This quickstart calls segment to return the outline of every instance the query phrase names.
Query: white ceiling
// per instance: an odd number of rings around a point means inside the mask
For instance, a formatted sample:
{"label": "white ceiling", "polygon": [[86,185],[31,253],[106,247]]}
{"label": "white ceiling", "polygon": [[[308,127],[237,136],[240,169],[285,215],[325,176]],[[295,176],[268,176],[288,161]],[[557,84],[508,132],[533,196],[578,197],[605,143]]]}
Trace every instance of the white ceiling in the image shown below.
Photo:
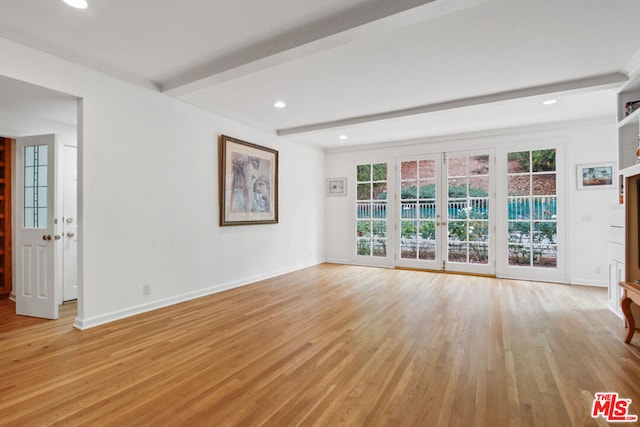
{"label": "white ceiling", "polygon": [[[0,35],[133,82],[216,113],[279,134],[294,141],[330,148],[601,116],[615,114],[615,92],[640,62],[640,2],[634,0],[326,0],[318,2],[295,0],[180,0],[88,0],[88,10],[71,9],[60,0],[2,0],[0,7]],[[543,107],[540,102],[552,95],[560,101],[553,106]],[[285,100],[287,108],[279,111],[273,107],[274,100]],[[337,140],[340,133],[350,136],[347,141]],[[1,94],[8,92],[0,78]],[[41,103],[40,110],[52,107]]]}

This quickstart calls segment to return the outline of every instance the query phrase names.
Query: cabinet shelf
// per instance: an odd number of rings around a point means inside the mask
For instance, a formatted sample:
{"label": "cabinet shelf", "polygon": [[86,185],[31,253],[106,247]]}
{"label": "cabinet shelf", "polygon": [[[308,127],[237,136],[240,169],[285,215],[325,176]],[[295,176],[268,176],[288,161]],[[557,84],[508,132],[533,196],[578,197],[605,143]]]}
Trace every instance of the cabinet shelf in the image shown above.
{"label": "cabinet shelf", "polygon": [[621,120],[620,120],[618,124],[618,128],[620,128],[631,125],[635,125],[635,127],[639,127],[640,119],[640,108],[632,113]]}
{"label": "cabinet shelf", "polygon": [[633,113],[619,121],[618,126],[618,169],[620,170],[634,165],[637,159],[636,152],[639,146],[640,122],[640,110],[633,111]]}

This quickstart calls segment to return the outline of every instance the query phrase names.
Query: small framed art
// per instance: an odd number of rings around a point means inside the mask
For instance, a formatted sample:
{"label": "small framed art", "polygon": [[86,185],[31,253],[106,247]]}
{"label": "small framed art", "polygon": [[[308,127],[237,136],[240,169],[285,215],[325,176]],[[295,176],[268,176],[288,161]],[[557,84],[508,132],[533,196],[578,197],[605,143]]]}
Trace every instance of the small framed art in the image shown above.
{"label": "small framed art", "polygon": [[327,181],[327,189],[326,187],[327,196],[346,196],[346,190],[347,190],[346,186],[347,178],[343,177],[338,178],[328,178]]}
{"label": "small framed art", "polygon": [[605,163],[598,163],[577,165],[577,187],[579,190],[588,189],[599,189],[614,188],[615,167],[615,163],[611,162],[607,162]]}

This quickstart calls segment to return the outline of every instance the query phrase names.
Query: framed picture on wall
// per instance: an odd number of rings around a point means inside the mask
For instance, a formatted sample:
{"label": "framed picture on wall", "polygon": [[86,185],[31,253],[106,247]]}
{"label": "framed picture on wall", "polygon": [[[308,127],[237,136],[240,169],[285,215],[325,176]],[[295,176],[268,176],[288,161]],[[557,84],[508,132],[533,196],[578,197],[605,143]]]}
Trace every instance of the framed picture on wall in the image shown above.
{"label": "framed picture on wall", "polygon": [[327,188],[326,190],[327,196],[346,196],[346,178],[343,177],[339,178],[327,178]]}
{"label": "framed picture on wall", "polygon": [[588,189],[599,189],[614,188],[615,166],[615,162],[608,162],[604,163],[598,163],[577,165],[577,187],[579,190]]}
{"label": "framed picture on wall", "polygon": [[257,145],[221,134],[219,144],[219,182],[220,226],[259,224],[272,224],[278,222],[278,151]]}

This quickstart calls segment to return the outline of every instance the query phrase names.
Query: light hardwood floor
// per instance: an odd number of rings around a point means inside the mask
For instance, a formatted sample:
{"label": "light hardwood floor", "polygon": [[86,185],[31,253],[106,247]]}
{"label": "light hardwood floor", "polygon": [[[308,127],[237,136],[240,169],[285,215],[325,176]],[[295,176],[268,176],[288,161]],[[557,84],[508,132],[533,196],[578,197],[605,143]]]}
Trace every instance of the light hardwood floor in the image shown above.
{"label": "light hardwood floor", "polygon": [[612,391],[632,400],[631,413],[640,414],[640,333],[626,346],[624,324],[606,308],[606,289],[486,278],[326,264],[84,331],[72,329],[75,306],[63,305],[60,321],[15,317],[13,302],[0,301],[0,425],[33,426],[47,425],[190,426],[284,426],[305,425],[328,426],[576,426],[607,425],[602,418],[592,420],[590,413],[595,392]]}

